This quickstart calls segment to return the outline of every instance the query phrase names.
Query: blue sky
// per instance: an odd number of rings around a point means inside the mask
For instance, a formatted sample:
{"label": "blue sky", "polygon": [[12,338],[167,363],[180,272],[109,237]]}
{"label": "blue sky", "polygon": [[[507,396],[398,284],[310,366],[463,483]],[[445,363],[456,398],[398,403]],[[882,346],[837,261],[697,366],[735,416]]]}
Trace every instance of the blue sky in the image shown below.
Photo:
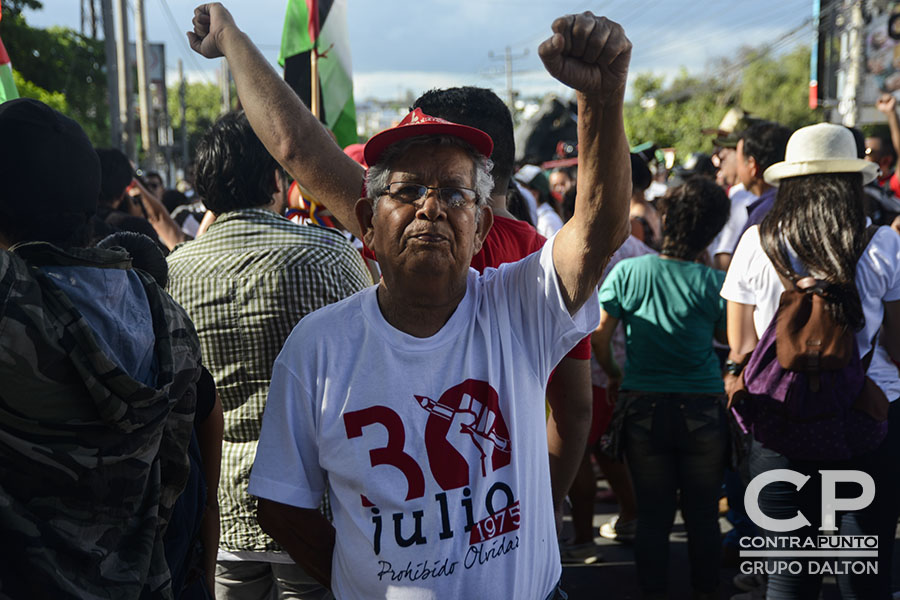
{"label": "blue sky", "polygon": [[[527,95],[567,91],[544,72],[535,49],[549,34],[551,20],[560,15],[588,9],[622,23],[634,46],[631,74],[650,72],[671,76],[683,67],[696,73],[711,68],[715,58],[732,55],[741,45],[758,45],[778,41],[779,48],[811,43],[812,28],[808,26],[785,40],[781,39],[811,16],[813,0],[694,1],[674,0],[608,0],[602,3],[568,0],[347,0],[356,99],[371,97],[382,99],[401,98],[410,90],[416,95],[428,88],[468,84],[495,88],[503,96],[506,84],[502,60],[491,59],[490,53],[499,58],[508,45],[515,57],[513,85]],[[190,53],[183,39],[198,0],[145,0],[149,40],[166,43],[169,78],[174,75],[178,58],[182,58],[190,79],[216,81],[217,63]],[[274,64],[278,55],[286,0],[225,0],[236,21]],[[27,12],[28,22],[40,27],[59,25],[79,28],[80,0],[43,0],[44,10]],[[170,21],[164,6],[168,5],[175,22]]]}

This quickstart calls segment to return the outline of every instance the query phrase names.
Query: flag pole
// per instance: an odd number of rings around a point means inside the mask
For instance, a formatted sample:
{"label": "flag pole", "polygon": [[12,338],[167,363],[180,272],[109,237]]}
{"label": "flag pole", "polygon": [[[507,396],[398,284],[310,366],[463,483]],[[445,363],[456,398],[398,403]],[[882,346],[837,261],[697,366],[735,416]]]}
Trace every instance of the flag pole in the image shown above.
{"label": "flag pole", "polygon": [[310,93],[310,108],[313,115],[319,120],[321,120],[321,114],[318,71],[318,49],[320,22],[318,0],[308,1],[310,10],[310,32],[312,40],[312,48],[310,54],[310,74],[311,78]]}
{"label": "flag pole", "polygon": [[311,96],[311,112],[317,119],[321,120],[320,99],[318,73],[318,63],[317,48],[318,42],[316,42],[310,54],[310,62],[311,84],[310,90]]}

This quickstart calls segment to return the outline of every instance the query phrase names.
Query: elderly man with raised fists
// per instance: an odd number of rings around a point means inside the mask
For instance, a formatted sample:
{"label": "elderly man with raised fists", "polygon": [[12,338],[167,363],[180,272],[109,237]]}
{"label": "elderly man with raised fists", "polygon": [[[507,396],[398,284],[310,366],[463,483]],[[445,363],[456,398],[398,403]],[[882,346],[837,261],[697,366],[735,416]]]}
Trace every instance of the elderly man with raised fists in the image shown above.
{"label": "elderly man with raised fists", "polygon": [[[480,275],[468,267],[491,226],[489,160],[493,143],[484,132],[413,111],[400,124],[371,138],[365,147],[368,173],[343,155],[318,122],[277,75],[220,4],[198,7],[189,37],[193,48],[207,57],[227,57],[248,119],[269,151],[377,255],[383,276],[379,285],[305,317],[295,328],[276,363],[249,491],[260,497],[259,522],[310,572],[342,598],[508,597],[541,599],[556,597],[560,573],[547,461],[543,391],[549,372],[575,342],[595,328],[599,315],[595,289],[608,258],[627,236],[630,165],[622,111],[631,46],[619,25],[588,13],[557,18],[539,52],[549,73],[578,92],[580,167],[575,215],[539,253]],[[333,526],[315,510],[327,489],[334,512]]]}

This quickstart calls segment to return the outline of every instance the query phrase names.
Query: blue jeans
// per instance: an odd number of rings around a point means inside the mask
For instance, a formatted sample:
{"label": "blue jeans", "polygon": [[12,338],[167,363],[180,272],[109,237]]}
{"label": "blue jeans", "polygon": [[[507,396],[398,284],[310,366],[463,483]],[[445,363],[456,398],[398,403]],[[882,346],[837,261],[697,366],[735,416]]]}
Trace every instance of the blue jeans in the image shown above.
{"label": "blue jeans", "polygon": [[668,544],[678,502],[678,491],[681,491],[681,510],[687,532],[692,586],[696,592],[713,592],[719,584],[720,533],[718,518],[718,501],[728,450],[728,430],[722,396],[712,395],[622,392],[619,402],[625,402],[624,440],[626,461],[634,484],[638,515],[634,547],[639,581],[644,594],[658,594],[667,592]]}
{"label": "blue jeans", "polygon": [[[858,511],[838,513],[836,517],[840,535],[878,535],[878,575],[855,575],[851,573],[836,576],[841,596],[844,600],[889,600],[891,596],[891,571],[895,531],[900,509],[900,433],[900,400],[890,405],[887,437],[877,449],[867,454],[845,461],[796,461],[763,447],[754,439],[750,454],[751,478],[771,469],[790,469],[812,477],[799,491],[788,482],[774,482],[762,488],[759,497],[760,509],[769,516],[776,518],[791,518],[800,510],[812,524],[808,527],[787,533],[762,532],[767,536],[798,536],[802,538],[820,535],[818,528],[821,517],[821,488],[820,469],[850,469],[863,471],[871,475],[875,483],[875,500],[867,507]],[[817,599],[822,582],[822,575],[780,573],[769,575],[766,600],[792,600]],[[854,486],[844,492],[839,485],[837,495],[851,497],[858,495],[858,488]]]}

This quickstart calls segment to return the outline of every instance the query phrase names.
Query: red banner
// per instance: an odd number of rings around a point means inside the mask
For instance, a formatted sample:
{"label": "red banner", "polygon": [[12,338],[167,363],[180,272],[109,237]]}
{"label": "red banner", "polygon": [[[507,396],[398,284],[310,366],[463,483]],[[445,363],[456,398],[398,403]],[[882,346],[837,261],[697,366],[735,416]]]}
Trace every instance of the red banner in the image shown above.
{"label": "red banner", "polygon": [[314,47],[319,36],[320,28],[320,24],[318,0],[306,0],[308,9],[309,21],[308,27],[310,40]]}
{"label": "red banner", "polygon": [[3,44],[2,39],[0,39],[0,66],[10,63],[10,60],[4,45]]}

